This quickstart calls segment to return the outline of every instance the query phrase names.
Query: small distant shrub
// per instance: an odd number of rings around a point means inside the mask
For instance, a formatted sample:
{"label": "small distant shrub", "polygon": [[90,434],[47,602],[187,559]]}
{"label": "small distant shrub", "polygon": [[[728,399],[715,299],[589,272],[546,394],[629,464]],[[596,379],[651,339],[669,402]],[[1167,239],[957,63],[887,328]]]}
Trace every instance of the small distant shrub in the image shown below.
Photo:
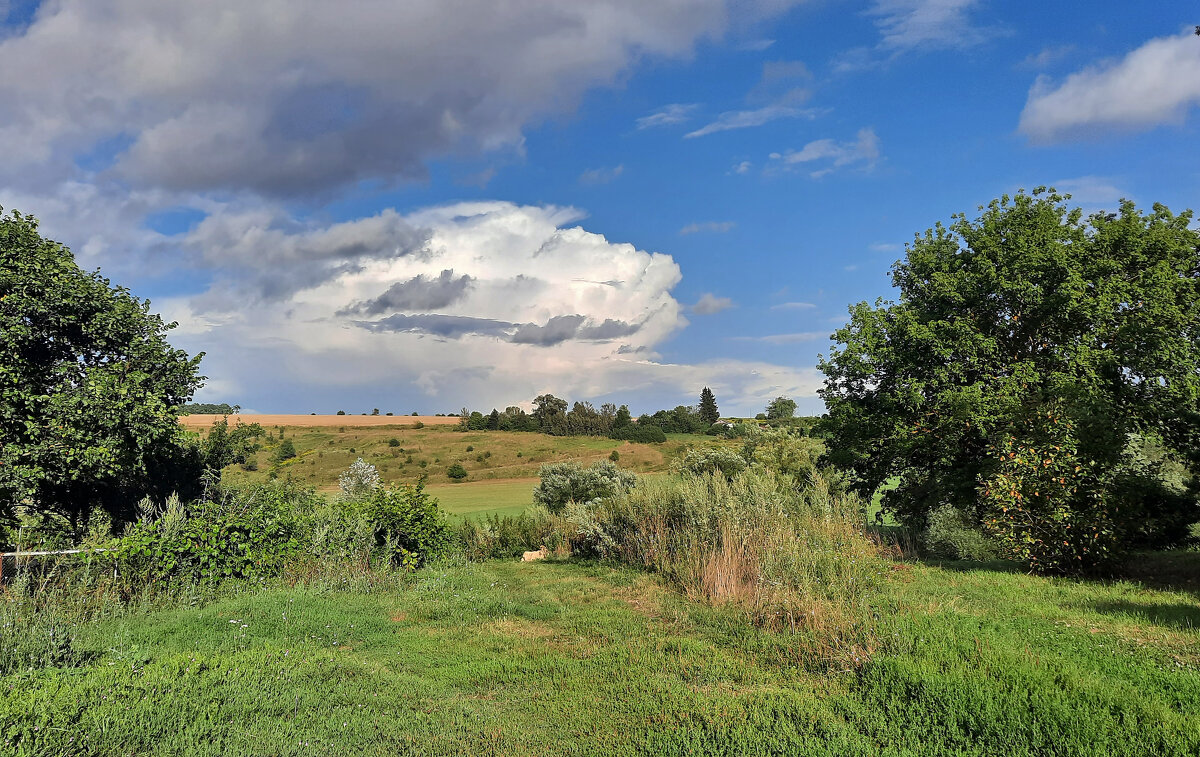
{"label": "small distant shrub", "polygon": [[519,451],[516,453],[516,457],[519,458],[523,457],[523,452]]}
{"label": "small distant shrub", "polygon": [[468,472],[460,463],[453,463],[447,470],[447,475],[451,480],[459,481],[468,477]]}
{"label": "small distant shrub", "polygon": [[615,463],[619,461],[620,455],[618,451],[615,449],[613,449],[608,457],[609,460]]}
{"label": "small distant shrub", "polygon": [[291,439],[286,439],[281,442],[276,449],[273,458],[275,462],[282,462],[297,457],[297,452]]}
{"label": "small distant shrub", "polygon": [[388,446],[393,448],[400,447],[401,442],[398,438],[393,437],[388,440]]}
{"label": "small distant shrub", "polygon": [[342,416],[346,415],[346,412],[343,410],[338,410],[336,414],[337,415]]}
{"label": "small distant shrub", "polygon": [[350,447],[352,448],[349,448],[349,452],[352,454],[356,454],[356,450],[354,447]]}
{"label": "small distant shrub", "polygon": [[392,416],[395,414],[392,412],[388,412],[384,415],[388,416]]}
{"label": "small distant shrub", "polygon": [[413,428],[417,429],[421,429],[425,427],[424,423],[420,421],[417,421],[414,425],[413,423]]}
{"label": "small distant shrub", "polygon": [[417,411],[413,411],[411,414],[411,416],[418,416],[418,412]]}
{"label": "small distant shrub", "polygon": [[484,460],[484,454],[480,454],[475,457],[476,462],[482,463]]}
{"label": "small distant shrub", "polygon": [[258,464],[257,459],[253,458],[249,458],[242,465],[243,470],[249,472],[258,471]]}
{"label": "small distant shrub", "polygon": [[482,454],[485,459],[493,457],[491,451],[486,451]]}
{"label": "small distant shrub", "polygon": [[422,468],[426,468],[429,464],[427,460],[423,459],[419,462],[419,466]]}
{"label": "small distant shrub", "polygon": [[474,449],[473,445],[468,445],[466,448],[466,452],[470,452],[474,451]]}
{"label": "small distant shrub", "polygon": [[995,558],[997,554],[996,546],[965,513],[951,505],[947,504],[932,511],[928,517],[926,529],[922,537],[923,548],[929,556],[942,559],[982,561]]}

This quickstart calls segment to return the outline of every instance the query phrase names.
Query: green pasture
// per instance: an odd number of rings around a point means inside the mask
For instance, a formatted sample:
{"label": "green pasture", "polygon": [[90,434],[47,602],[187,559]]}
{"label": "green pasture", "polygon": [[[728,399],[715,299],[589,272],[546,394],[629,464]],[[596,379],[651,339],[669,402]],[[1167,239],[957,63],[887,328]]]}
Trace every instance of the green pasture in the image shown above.
{"label": "green pasture", "polygon": [[517,515],[532,503],[532,491],[537,483],[537,479],[517,479],[513,480],[492,480],[454,484],[441,484],[428,486],[427,491],[437,498],[442,509],[452,516],[481,518],[490,515]]}

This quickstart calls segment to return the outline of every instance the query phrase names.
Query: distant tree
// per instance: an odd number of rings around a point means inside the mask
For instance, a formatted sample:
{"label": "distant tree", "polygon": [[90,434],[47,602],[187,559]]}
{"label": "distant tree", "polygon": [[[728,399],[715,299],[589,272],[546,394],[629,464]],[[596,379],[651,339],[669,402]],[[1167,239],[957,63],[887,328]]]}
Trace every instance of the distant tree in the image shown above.
{"label": "distant tree", "polygon": [[218,404],[208,403],[189,403],[182,406],[181,411],[181,415],[199,414],[224,415],[232,415],[240,412],[240,406],[223,403]]}
{"label": "distant tree", "polygon": [[346,412],[343,410],[338,410],[336,414],[337,415],[342,416],[346,415]]}
{"label": "distant tree", "polygon": [[564,421],[559,421],[555,416],[565,416],[568,405],[566,401],[558,398],[551,394],[545,394],[537,397],[533,400],[534,408],[533,417],[537,422],[539,429],[546,433],[552,433],[550,429],[556,427],[562,428],[565,434],[566,425]]}
{"label": "distant tree", "polygon": [[81,271],[69,249],[40,235],[35,218],[14,212],[0,217],[0,526],[12,519],[17,506],[64,516],[78,534],[94,508],[103,508],[120,520],[131,515],[136,502],[146,495],[164,499],[173,489],[190,495],[198,484],[200,454],[178,425],[179,411],[203,381],[198,374],[200,354],[193,358],[169,345],[165,336],[173,326],[150,312],[148,304],[98,274]]}
{"label": "distant tree", "polygon": [[246,463],[261,447],[257,440],[266,433],[259,423],[247,424],[238,424],[231,428],[226,417],[213,422],[208,434],[200,445],[201,455],[206,469],[218,472],[229,465]]}
{"label": "distant tree", "polygon": [[621,405],[618,409],[614,417],[613,424],[614,431],[632,426],[632,417],[627,405]]}
{"label": "distant tree", "polygon": [[[275,462],[279,463],[296,457],[297,453],[293,441],[289,439],[285,439],[277,446],[273,458]],[[350,451],[353,452],[353,447]]]}
{"label": "distant tree", "polygon": [[372,416],[376,416],[380,415],[380,409],[378,408],[374,408],[371,414]]}
{"label": "distant tree", "polygon": [[720,419],[720,415],[713,392],[708,387],[704,387],[700,395],[699,406],[698,410],[700,419],[707,425],[715,423]]}
{"label": "distant tree", "polygon": [[447,470],[447,475],[451,480],[460,481],[468,477],[469,473],[460,463],[453,463]]}
{"label": "distant tree", "polygon": [[488,416],[487,427],[490,430],[500,430],[500,414],[498,410],[494,408]]}
{"label": "distant tree", "polygon": [[793,417],[797,406],[794,400],[781,396],[776,398],[769,403],[766,409],[766,419],[771,420],[787,419]]}
{"label": "distant tree", "polygon": [[899,301],[852,306],[850,323],[835,334],[838,345],[820,366],[827,378],[821,393],[829,412],[819,429],[827,434],[830,460],[854,472],[857,489],[868,495],[892,478],[898,485],[883,495],[884,507],[912,526],[922,526],[930,512],[950,504],[990,531],[1009,552],[1041,572],[1077,572],[1103,564],[1127,546],[1177,541],[1196,514],[1195,500],[1145,495],[1161,487],[1154,466],[1138,461],[1134,435],[1146,435],[1196,467],[1200,456],[1200,233],[1190,228],[1191,212],[1175,215],[1159,204],[1147,215],[1123,201],[1119,213],[1085,216],[1065,204],[1066,197],[1040,189],[991,202],[974,221],[959,214],[949,228],[938,225],[917,238],[891,272]]}

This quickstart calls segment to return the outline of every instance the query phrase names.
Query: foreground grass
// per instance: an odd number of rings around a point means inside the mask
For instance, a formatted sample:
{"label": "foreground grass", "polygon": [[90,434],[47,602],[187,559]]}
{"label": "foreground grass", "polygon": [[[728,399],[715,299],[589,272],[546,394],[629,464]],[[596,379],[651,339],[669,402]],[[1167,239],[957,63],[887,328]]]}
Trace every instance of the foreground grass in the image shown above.
{"label": "foreground grass", "polygon": [[895,571],[880,605],[881,643],[871,660],[850,670],[817,670],[805,665],[795,638],[751,629],[738,614],[690,603],[661,589],[645,574],[591,564],[496,562],[424,571],[367,592],[278,588],[226,599],[204,607],[163,610],[80,626],[76,646],[91,657],[83,668],[41,670],[0,678],[0,752],[20,754],[489,754],[522,755],[593,754],[1006,754],[1197,754],[1200,747],[1200,609],[1196,594],[1148,590],[1134,584],[1092,584],[1036,578],[1004,571],[904,565]]}

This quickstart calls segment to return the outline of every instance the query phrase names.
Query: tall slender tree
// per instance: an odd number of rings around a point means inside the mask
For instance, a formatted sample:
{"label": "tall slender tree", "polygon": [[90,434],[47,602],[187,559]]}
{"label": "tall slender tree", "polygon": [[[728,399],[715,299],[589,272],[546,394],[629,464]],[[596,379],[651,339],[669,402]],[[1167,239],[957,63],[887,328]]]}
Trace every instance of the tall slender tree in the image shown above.
{"label": "tall slender tree", "polygon": [[699,416],[706,424],[711,425],[719,420],[720,415],[713,392],[708,387],[704,387],[700,394],[699,407]]}

